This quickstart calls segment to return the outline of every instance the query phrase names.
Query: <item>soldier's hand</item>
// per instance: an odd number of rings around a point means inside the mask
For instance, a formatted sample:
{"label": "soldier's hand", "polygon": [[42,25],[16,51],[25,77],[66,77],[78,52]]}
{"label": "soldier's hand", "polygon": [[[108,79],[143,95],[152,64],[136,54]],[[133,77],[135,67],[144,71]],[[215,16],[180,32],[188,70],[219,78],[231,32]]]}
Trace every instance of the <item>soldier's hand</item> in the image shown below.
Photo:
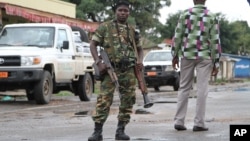
{"label": "soldier's hand", "polygon": [[137,71],[141,71],[143,68],[143,63],[136,63],[136,68],[139,70]]}
{"label": "soldier's hand", "polygon": [[97,64],[100,72],[100,74],[102,74],[106,73],[107,69],[107,65],[106,67],[105,63],[101,62]]}

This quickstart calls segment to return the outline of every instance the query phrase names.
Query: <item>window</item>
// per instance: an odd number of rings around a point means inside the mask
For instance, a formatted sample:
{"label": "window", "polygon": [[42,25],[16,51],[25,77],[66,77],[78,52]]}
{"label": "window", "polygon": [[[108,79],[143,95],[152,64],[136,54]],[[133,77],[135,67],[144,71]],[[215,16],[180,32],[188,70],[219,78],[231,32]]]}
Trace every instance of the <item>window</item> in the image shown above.
{"label": "window", "polygon": [[63,46],[63,41],[68,41],[67,33],[66,30],[62,29],[59,29],[58,34],[57,43],[57,47],[60,48]]}
{"label": "window", "polygon": [[163,51],[165,52],[149,52],[146,57],[145,60],[146,61],[168,61],[172,60],[172,57],[171,52],[167,52]]}
{"label": "window", "polygon": [[4,45],[15,46],[20,46],[39,47],[52,47],[54,42],[54,31],[55,31],[53,27],[42,27],[36,26],[38,27],[32,26],[28,27],[24,26],[25,27],[22,26],[18,27],[8,27],[4,29],[2,34],[0,38],[0,44]]}

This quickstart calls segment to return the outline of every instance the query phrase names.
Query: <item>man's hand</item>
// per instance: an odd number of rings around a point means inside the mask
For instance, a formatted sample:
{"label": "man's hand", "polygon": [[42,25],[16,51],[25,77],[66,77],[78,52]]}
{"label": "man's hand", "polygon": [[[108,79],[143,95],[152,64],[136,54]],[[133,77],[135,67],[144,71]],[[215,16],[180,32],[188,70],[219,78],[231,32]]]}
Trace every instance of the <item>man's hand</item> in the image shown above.
{"label": "man's hand", "polygon": [[[174,58],[173,56],[172,62],[172,66],[174,70],[177,70],[179,67],[179,60],[177,56],[175,56]],[[176,66],[177,66],[177,67],[176,68]]]}
{"label": "man's hand", "polygon": [[214,66],[212,72],[211,71],[211,76],[216,76],[218,74],[219,70],[220,69]]}
{"label": "man's hand", "polygon": [[216,76],[218,74],[219,70],[219,66],[220,66],[218,62],[216,62],[213,67],[211,74],[211,76]]}

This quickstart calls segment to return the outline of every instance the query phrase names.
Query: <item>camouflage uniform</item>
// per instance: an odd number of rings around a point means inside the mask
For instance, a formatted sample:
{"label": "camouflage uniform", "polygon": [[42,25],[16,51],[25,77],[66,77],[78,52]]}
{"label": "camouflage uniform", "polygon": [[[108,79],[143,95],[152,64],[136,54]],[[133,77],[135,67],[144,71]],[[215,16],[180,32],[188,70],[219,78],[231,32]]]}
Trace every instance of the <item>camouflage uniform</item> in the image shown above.
{"label": "camouflage uniform", "polygon": [[[123,25],[118,23],[114,21],[110,21],[108,22],[102,23],[96,31],[92,38],[92,40],[98,41],[107,53],[109,58],[113,65],[118,78],[118,81],[120,85],[119,89],[120,95],[121,93],[118,120],[123,122],[128,123],[130,119],[130,115],[132,112],[133,105],[135,104],[135,92],[136,78],[134,72],[135,58],[135,54],[134,49],[132,45],[133,37],[132,39],[132,34],[134,34],[134,29],[128,25]],[[104,123],[109,115],[110,107],[113,101],[113,97],[115,86],[112,82],[108,74],[104,74],[104,78],[101,82],[101,93],[97,96],[96,113],[92,116],[93,120],[97,123]],[[128,64],[125,64],[125,69],[120,62],[125,56],[129,62]],[[135,43],[139,46],[139,40]],[[119,29],[119,31],[116,30]]]}

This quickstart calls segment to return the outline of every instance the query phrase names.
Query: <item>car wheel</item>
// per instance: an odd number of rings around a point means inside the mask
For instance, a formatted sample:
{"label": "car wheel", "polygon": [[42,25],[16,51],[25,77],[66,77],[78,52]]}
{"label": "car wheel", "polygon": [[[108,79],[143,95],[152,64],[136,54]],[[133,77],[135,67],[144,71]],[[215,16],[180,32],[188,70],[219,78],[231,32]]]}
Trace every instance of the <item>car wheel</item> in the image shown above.
{"label": "car wheel", "polygon": [[81,77],[78,82],[76,90],[76,95],[78,95],[81,101],[90,101],[90,100],[92,96],[93,90],[93,82],[92,78],[89,73],[87,73],[83,76],[85,77]]}
{"label": "car wheel", "polygon": [[159,86],[154,86],[154,90],[156,91],[160,91]]}
{"label": "car wheel", "polygon": [[30,89],[26,89],[26,96],[28,100],[28,101],[32,101],[35,100],[34,91],[35,90]]}
{"label": "car wheel", "polygon": [[35,100],[37,104],[48,104],[50,101],[52,95],[53,87],[53,83],[51,74],[47,71],[45,71],[44,70],[43,75],[40,81],[35,84],[34,91]]}

